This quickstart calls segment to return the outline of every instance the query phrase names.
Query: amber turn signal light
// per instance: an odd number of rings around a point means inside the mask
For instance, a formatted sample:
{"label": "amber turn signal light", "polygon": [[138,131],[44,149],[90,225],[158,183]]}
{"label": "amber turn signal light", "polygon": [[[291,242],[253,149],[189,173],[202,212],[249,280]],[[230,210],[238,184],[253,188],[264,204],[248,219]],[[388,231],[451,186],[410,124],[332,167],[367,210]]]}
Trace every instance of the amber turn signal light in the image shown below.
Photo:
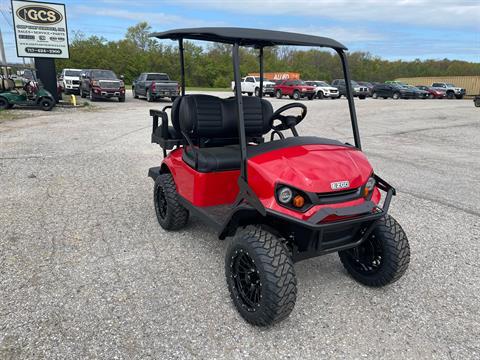
{"label": "amber turn signal light", "polygon": [[295,207],[300,208],[302,208],[303,207],[305,203],[305,199],[300,195],[298,195],[294,197],[292,203]]}

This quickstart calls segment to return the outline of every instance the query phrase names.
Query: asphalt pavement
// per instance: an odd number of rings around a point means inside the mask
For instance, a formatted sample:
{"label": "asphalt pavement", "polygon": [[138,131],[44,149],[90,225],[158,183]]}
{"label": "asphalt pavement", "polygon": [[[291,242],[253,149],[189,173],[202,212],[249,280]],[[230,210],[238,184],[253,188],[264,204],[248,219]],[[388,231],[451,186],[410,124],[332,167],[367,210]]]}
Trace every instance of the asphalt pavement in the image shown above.
{"label": "asphalt pavement", "polygon": [[[252,327],[239,316],[230,300],[223,271],[226,242],[219,241],[212,230],[194,217],[183,231],[166,233],[157,223],[152,202],[152,181],[147,176],[148,168],[161,163],[161,148],[150,143],[151,120],[147,109],[169,105],[167,101],[154,104],[128,97],[126,103],[102,102],[80,110],[56,109],[51,112],[16,110],[14,120],[7,120],[11,111],[0,116],[0,358],[77,359],[83,358],[122,359],[352,359],[359,358],[420,359],[480,359],[480,112],[470,100],[356,100],[363,148],[377,173],[399,190],[390,210],[408,236],[412,252],[410,268],[401,280],[378,290],[359,285],[347,275],[335,253],[297,263],[298,295],[295,309],[286,321],[266,329]],[[302,100],[308,107],[308,115],[298,128],[299,133],[352,141],[346,100]],[[271,99],[275,109],[291,101]]]}

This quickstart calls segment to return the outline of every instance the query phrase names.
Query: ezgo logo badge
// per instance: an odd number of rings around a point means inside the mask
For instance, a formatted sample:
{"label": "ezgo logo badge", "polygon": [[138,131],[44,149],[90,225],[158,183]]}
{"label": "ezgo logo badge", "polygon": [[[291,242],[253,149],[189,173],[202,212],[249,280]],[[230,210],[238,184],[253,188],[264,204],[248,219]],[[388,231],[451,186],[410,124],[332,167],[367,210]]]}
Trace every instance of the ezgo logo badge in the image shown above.
{"label": "ezgo logo badge", "polygon": [[332,190],[336,190],[348,188],[350,186],[349,181],[341,181],[337,182],[332,182],[330,185]]}
{"label": "ezgo logo badge", "polygon": [[17,16],[23,20],[30,23],[35,24],[40,24],[51,25],[56,24],[63,20],[63,17],[61,13],[54,9],[46,6],[34,5],[24,6],[20,8],[16,12]]}

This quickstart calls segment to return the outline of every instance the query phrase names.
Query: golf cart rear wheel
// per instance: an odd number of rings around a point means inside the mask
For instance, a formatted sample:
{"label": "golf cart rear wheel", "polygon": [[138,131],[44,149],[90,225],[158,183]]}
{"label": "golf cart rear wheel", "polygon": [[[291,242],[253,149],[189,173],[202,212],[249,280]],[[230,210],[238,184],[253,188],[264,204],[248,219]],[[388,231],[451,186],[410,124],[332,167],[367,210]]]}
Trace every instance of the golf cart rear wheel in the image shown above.
{"label": "golf cart rear wheel", "polygon": [[292,260],[283,242],[272,234],[258,227],[250,226],[233,238],[227,248],[225,260],[225,268],[226,278],[231,297],[235,306],[242,317],[251,324],[259,326],[267,326],[280,321],[288,317],[295,305],[297,289],[296,284],[296,278]]}
{"label": "golf cart rear wheel", "polygon": [[407,236],[401,227],[392,216],[387,215],[379,220],[375,228],[367,240],[357,247],[349,250],[339,252],[340,259],[345,268],[352,277],[359,282],[367,286],[380,287],[396,281],[404,274],[408,267],[410,259],[410,250]]}
{"label": "golf cart rear wheel", "polygon": [[168,173],[157,176],[154,185],[154,205],[158,221],[162,228],[166,230],[177,230],[182,228],[187,224],[189,215],[188,211],[179,203],[175,183],[172,175]]}
{"label": "golf cart rear wheel", "polygon": [[9,109],[10,104],[9,103],[5,98],[1,97],[0,98],[0,110],[1,110]]}
{"label": "golf cart rear wheel", "polygon": [[56,102],[52,99],[48,98],[42,98],[39,103],[41,107],[41,109],[45,111],[49,111],[54,107],[55,103]]}

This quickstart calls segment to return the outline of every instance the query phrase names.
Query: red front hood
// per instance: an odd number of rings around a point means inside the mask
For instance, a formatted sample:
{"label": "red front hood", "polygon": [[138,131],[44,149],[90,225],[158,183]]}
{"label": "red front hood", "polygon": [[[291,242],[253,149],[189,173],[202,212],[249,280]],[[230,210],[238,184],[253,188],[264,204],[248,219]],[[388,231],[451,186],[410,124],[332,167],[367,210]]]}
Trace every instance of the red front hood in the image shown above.
{"label": "red front hood", "polygon": [[326,192],[332,192],[331,182],[349,181],[351,188],[357,188],[361,186],[367,181],[373,170],[364,154],[355,148],[336,145],[304,145],[285,148],[258,155],[250,159],[248,168],[249,174],[249,182],[259,197],[264,199],[272,197],[272,187],[277,183],[289,184],[301,190],[317,193]]}

